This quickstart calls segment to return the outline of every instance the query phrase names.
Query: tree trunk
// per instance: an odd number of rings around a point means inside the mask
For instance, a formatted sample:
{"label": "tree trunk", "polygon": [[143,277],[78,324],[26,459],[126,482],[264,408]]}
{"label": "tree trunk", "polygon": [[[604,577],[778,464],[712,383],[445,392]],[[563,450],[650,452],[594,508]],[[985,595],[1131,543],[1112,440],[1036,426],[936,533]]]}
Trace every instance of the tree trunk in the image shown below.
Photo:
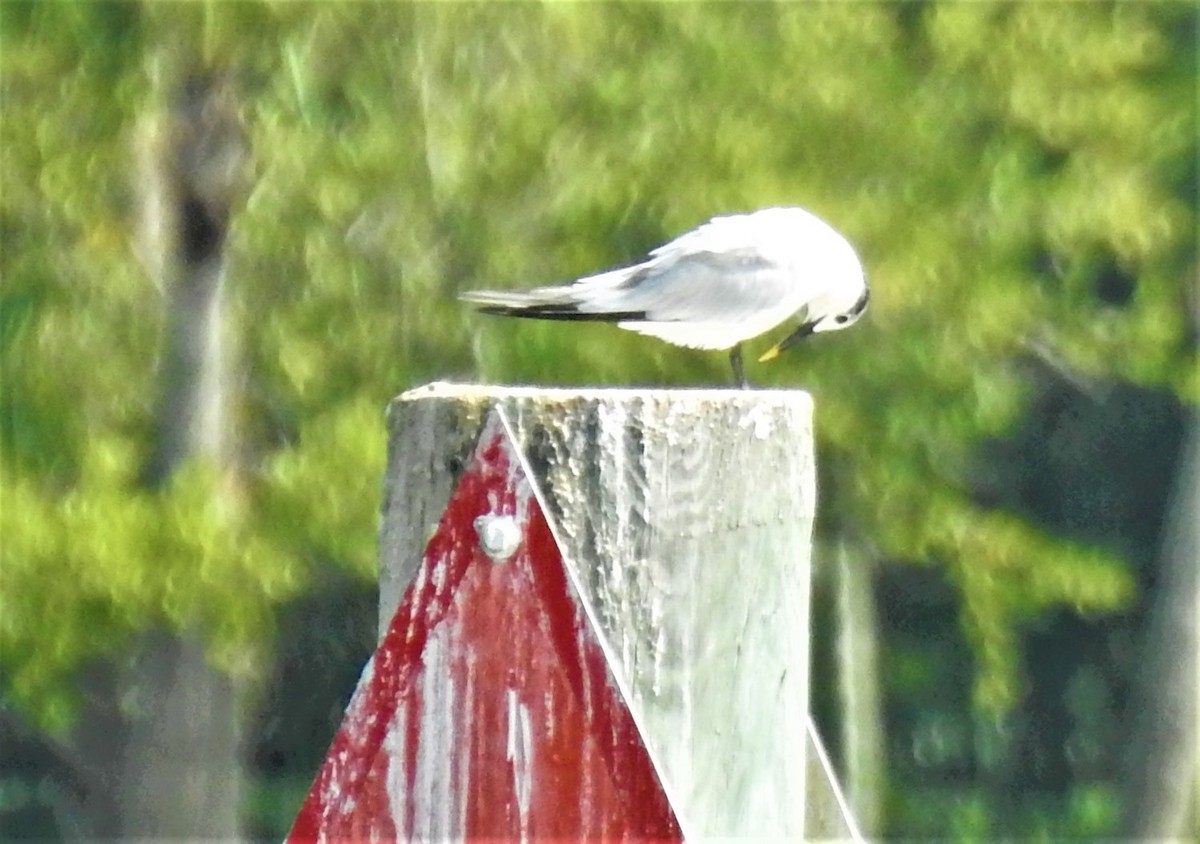
{"label": "tree trunk", "polygon": [[884,732],[882,692],[879,671],[879,635],[874,590],[872,561],[846,539],[833,547],[833,578],[836,597],[836,657],[839,698],[842,714],[841,732],[842,766],[848,801],[864,833],[869,836],[882,832],[887,738]]}
{"label": "tree trunk", "polygon": [[[192,78],[181,86],[165,125],[148,125],[140,151],[145,207],[143,257],[166,299],[156,439],[141,480],[151,490],[165,486],[184,462],[195,458],[210,460],[228,474],[226,358],[223,295],[226,239],[233,207],[241,192],[246,158],[245,140],[228,85],[208,76]],[[236,682],[208,665],[200,636],[155,630],[142,635],[127,666],[101,685],[84,718],[79,744],[83,752],[99,753],[90,766],[111,772],[89,802],[95,809],[93,834],[131,838],[232,840],[238,838],[242,783],[239,721],[241,706]],[[180,565],[187,561],[164,561],[164,565]]]}
{"label": "tree trunk", "polygon": [[1130,711],[1136,714],[1125,756],[1125,804],[1124,833],[1130,840],[1197,839],[1187,834],[1188,821],[1195,825],[1198,778],[1198,662],[1200,658],[1200,517],[1200,424],[1193,418],[1184,442],[1175,489],[1161,547],[1160,577],[1141,646],[1141,671],[1131,695]]}

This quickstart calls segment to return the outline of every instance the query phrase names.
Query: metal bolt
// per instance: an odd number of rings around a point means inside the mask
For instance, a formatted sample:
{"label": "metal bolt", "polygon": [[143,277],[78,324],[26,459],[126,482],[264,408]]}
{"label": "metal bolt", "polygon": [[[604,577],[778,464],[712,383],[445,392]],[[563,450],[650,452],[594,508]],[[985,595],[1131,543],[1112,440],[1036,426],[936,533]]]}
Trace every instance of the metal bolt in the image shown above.
{"label": "metal bolt", "polygon": [[516,550],[522,538],[520,527],[512,516],[487,514],[475,518],[474,526],[479,536],[481,547],[494,562],[503,562],[510,558]]}

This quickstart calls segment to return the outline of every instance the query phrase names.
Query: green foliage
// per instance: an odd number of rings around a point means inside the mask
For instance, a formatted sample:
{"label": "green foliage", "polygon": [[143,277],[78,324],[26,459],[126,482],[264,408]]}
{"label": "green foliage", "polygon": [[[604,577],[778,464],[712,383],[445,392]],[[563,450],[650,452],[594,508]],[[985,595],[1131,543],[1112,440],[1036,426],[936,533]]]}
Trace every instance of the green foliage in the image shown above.
{"label": "green foliage", "polygon": [[[816,340],[750,377],[815,393],[821,447],[843,470],[827,507],[894,558],[942,564],[962,596],[962,621],[979,663],[974,697],[981,710],[1003,712],[1019,695],[1015,639],[1021,624],[1058,605],[1093,614],[1127,607],[1135,586],[1115,553],[1066,541],[973,501],[969,476],[977,443],[1009,430],[1022,411],[1026,388],[1016,363],[1046,353],[1084,374],[1164,387],[1195,404],[1200,388],[1187,296],[1195,275],[1196,87],[1195,10],[1183,4],[638,4],[206,4],[6,3],[0,13],[4,104],[0,164],[2,433],[0,641],[9,692],[48,727],[70,720],[70,671],[153,622],[205,630],[222,665],[245,671],[269,636],[273,606],[305,589],[316,566],[337,565],[371,578],[386,400],[405,387],[437,377],[565,383],[713,384],[727,380],[724,357],[676,349],[603,326],[512,324],[469,316],[453,297],[462,288],[556,282],[624,262],[714,214],[784,203],[814,208],[859,244],[873,288],[872,312],[853,332]],[[239,73],[257,166],[253,190],[235,223],[229,284],[239,366],[237,429],[246,463],[230,473],[192,465],[161,492],[140,491],[135,478],[148,450],[162,295],[138,263],[136,129],[153,111],[179,54]],[[986,838],[992,828],[972,803],[951,812],[962,837]],[[1106,296],[1101,288],[1113,273],[1128,280],[1129,296]]]}
{"label": "green foliage", "polygon": [[981,795],[966,796],[958,789],[914,789],[904,794],[890,809],[899,824],[913,839],[926,840],[949,838],[957,842],[990,842],[1007,839],[1001,831],[1006,828],[1022,830],[1020,841],[1047,844],[1069,840],[1102,840],[1108,838],[1117,821],[1115,793],[1107,786],[1085,785],[1070,798],[1068,810],[1064,814],[1047,804],[1014,811],[1015,816],[1001,820]]}

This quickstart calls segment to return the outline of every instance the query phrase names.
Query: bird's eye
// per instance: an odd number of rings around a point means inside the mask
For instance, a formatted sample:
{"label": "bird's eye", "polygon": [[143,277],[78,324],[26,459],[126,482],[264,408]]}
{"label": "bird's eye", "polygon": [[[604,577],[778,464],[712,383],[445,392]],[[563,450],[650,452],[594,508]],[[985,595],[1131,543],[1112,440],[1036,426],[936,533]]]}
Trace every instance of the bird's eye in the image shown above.
{"label": "bird's eye", "polygon": [[846,324],[850,319],[849,315],[842,314],[835,317],[835,322],[840,325]]}

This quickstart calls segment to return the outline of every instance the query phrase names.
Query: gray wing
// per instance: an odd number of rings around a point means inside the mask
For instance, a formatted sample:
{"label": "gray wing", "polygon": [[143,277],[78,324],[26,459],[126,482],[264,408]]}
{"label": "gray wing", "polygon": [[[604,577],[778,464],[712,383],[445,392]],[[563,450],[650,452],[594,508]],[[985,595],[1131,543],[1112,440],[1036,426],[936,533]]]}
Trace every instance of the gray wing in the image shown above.
{"label": "gray wing", "polygon": [[459,296],[487,313],[547,319],[592,319],[597,320],[700,323],[711,322],[736,323],[762,316],[763,311],[779,311],[789,299],[797,300],[798,280],[754,248],[717,251],[660,252],[644,263],[583,278],[571,284],[520,291],[471,291]]}
{"label": "gray wing", "polygon": [[[675,256],[662,256],[642,264],[620,286],[597,292],[595,305],[606,309],[644,313],[646,321],[665,322],[738,322],[766,311],[779,309],[782,303],[795,296],[797,280],[775,263],[764,259],[759,251],[750,249],[718,252],[691,252]],[[581,302],[580,311],[588,307]]]}

